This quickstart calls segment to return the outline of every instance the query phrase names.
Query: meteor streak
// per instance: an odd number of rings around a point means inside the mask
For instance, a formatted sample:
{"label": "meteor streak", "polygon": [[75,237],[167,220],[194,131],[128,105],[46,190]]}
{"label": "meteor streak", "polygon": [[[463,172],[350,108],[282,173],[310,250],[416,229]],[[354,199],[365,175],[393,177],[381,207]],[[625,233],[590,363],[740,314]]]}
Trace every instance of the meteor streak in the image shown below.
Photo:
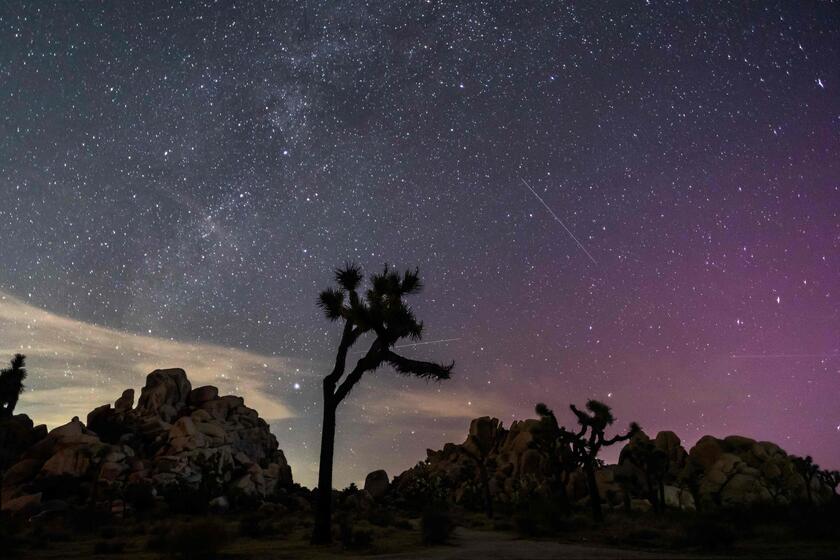
{"label": "meteor streak", "polygon": [[584,246],[558,216],[529,184],[521,177],[519,177],[523,183],[546,209],[550,214],[564,229],[586,255],[596,266],[598,263]]}
{"label": "meteor streak", "polygon": [[[437,344],[451,342],[460,340],[464,337],[456,337],[458,338],[438,339],[440,340],[424,341],[420,342],[403,344],[394,346],[395,349],[402,348],[412,347],[426,345]],[[355,351],[350,354],[362,354],[367,351]]]}

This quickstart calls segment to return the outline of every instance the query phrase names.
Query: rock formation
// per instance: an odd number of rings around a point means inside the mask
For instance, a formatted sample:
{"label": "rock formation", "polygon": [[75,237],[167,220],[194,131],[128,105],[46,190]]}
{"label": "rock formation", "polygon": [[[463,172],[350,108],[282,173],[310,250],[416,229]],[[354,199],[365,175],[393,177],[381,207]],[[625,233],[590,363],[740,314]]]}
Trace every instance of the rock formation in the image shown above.
{"label": "rock formation", "polygon": [[180,496],[198,492],[206,502],[224,495],[230,501],[263,500],[293,483],[291,470],[266,422],[238,396],[218,396],[218,389],[209,386],[193,389],[183,369],[155,370],[148,375],[136,408],[133,389],[126,390],[113,406],[105,405],[89,412],[86,426],[77,418],[51,431],[29,446],[6,472],[2,486],[3,509],[34,509],[43,500],[110,502],[123,506],[142,488],[153,496]]}
{"label": "rock formation", "polygon": [[[676,433],[663,430],[652,439],[643,432],[637,433],[621,452],[619,465],[607,465],[596,473],[601,498],[614,508],[650,509],[650,490],[643,466],[633,463],[634,449],[648,442],[666,461],[661,479],[665,506],[689,510],[746,507],[762,504],[784,505],[807,500],[805,480],[796,470],[792,457],[775,444],[737,436],[720,439],[705,435],[687,452]],[[468,438],[460,445],[449,443],[440,451],[428,450],[426,460],[396,477],[390,491],[395,498],[409,496],[418,489],[438,485],[457,503],[476,505],[476,489],[480,483],[476,459],[482,447],[490,479],[489,484],[494,501],[510,504],[527,495],[549,495],[549,460],[533,445],[539,425],[537,420],[516,421],[506,430],[496,418],[482,417],[471,421]],[[572,502],[584,502],[588,499],[585,479],[579,471],[569,477],[565,492]],[[811,482],[814,501],[821,504],[831,499],[835,491],[815,477]]]}

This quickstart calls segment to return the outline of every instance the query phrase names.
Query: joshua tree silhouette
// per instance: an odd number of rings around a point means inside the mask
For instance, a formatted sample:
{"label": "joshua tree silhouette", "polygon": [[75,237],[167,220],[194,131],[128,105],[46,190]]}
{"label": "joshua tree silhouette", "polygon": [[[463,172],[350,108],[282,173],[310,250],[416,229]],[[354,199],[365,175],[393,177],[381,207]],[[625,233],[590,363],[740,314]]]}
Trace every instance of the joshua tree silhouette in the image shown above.
{"label": "joshua tree silhouette", "polygon": [[490,483],[491,473],[495,470],[496,466],[495,461],[490,457],[493,451],[498,447],[499,440],[489,441],[471,434],[468,437],[468,442],[462,448],[466,455],[474,462],[479,474],[479,479],[481,486],[483,504],[485,513],[488,519],[492,519],[494,514],[492,494],[490,488]]}
{"label": "joshua tree silhouette", "polygon": [[628,440],[640,430],[638,423],[632,422],[627,433],[607,439],[605,435],[606,428],[615,422],[610,407],[600,401],[590,400],[586,404],[586,411],[579,410],[573,403],[570,408],[577,418],[581,428],[574,435],[573,449],[581,456],[590,497],[593,519],[598,523],[603,522],[603,516],[600,497],[596,481],[595,472],[597,464],[597,455],[602,448],[619,442]]}
{"label": "joshua tree silhouette", "polygon": [[[374,370],[383,364],[391,365],[398,373],[436,380],[448,379],[454,364],[446,365],[409,359],[395,353],[393,349],[398,341],[405,338],[421,339],[423,325],[404,301],[405,296],[418,293],[422,286],[418,271],[407,271],[402,275],[386,266],[382,272],[371,276],[370,287],[362,296],[359,292],[363,279],[361,268],[354,264],[348,264],[334,272],[337,287],[324,290],[319,297],[318,304],[330,321],[344,321],[333,370],[323,380],[324,406],[316,514],[312,542],[318,544],[331,542],[332,476],[337,407],[361,379],[365,372]],[[372,333],[375,337],[368,349],[345,378],[348,351],[365,333]]]}
{"label": "joshua tree silhouette", "polygon": [[644,478],[644,485],[648,492],[648,496],[655,512],[660,512],[664,509],[665,501],[664,480],[668,472],[669,460],[667,453],[663,450],[656,447],[655,443],[647,438],[642,440],[635,440],[622,451],[622,457],[620,461],[628,460],[642,471]]}
{"label": "joshua tree silhouette", "polygon": [[23,381],[26,377],[27,373],[25,367],[25,356],[21,354],[15,354],[10,364],[10,367],[0,371],[0,417],[11,417],[17,405],[18,399],[24,388]]}
{"label": "joshua tree silhouette", "polygon": [[575,434],[568,432],[565,427],[560,426],[553,411],[542,403],[538,403],[534,409],[540,418],[540,424],[530,445],[548,458],[551,475],[552,492],[557,498],[561,507],[565,512],[569,507],[569,503],[566,488],[570,473],[576,471],[582,464],[583,457],[576,449],[574,445],[576,438]]}
{"label": "joshua tree silhouette", "polygon": [[811,456],[802,457],[794,456],[792,459],[794,466],[799,474],[803,477],[805,484],[808,503],[813,505],[814,502],[812,490],[812,485],[813,479],[819,475],[820,471],[820,467],[813,460]]}
{"label": "joshua tree silhouette", "polygon": [[819,479],[826,485],[831,488],[832,492],[836,492],[838,485],[840,485],[840,471],[834,470],[819,470],[818,475]]}

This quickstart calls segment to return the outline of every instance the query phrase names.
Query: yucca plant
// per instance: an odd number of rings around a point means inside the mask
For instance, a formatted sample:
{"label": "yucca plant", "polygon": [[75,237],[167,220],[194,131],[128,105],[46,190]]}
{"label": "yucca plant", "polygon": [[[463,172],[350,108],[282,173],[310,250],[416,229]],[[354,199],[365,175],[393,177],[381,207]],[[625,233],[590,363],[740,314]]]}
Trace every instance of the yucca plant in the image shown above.
{"label": "yucca plant", "polygon": [[[417,319],[403,298],[420,292],[422,284],[417,270],[408,270],[401,274],[386,265],[381,272],[370,276],[370,286],[363,291],[363,276],[360,266],[348,264],[334,272],[337,286],[324,290],[319,296],[318,305],[329,320],[343,323],[342,334],[339,342],[333,369],[323,380],[324,412],[323,416],[316,515],[312,542],[318,544],[331,542],[331,501],[333,464],[337,407],[366,373],[386,364],[399,373],[432,380],[444,380],[449,378],[454,364],[445,365],[406,358],[396,353],[393,348],[402,339],[421,340],[424,324]],[[373,342],[347,374],[347,360],[350,349],[367,333],[373,334]]]}
{"label": "yucca plant", "polygon": [[599,401],[589,400],[586,404],[586,410],[581,411],[573,403],[570,408],[577,418],[580,428],[574,435],[573,446],[576,452],[582,459],[582,464],[586,477],[593,517],[595,523],[601,523],[603,519],[600,496],[597,486],[595,474],[598,454],[602,448],[619,442],[628,440],[640,430],[639,425],[633,421],[630,425],[629,430],[624,434],[606,438],[605,430],[614,423],[615,419],[609,406]]}
{"label": "yucca plant", "polygon": [[810,505],[814,505],[814,500],[812,490],[813,479],[819,475],[820,469],[819,465],[814,462],[812,456],[801,457],[793,456],[792,461],[795,468],[800,475],[804,479],[807,500]]}
{"label": "yucca plant", "polygon": [[564,513],[569,511],[569,503],[566,487],[570,474],[580,467],[583,459],[574,446],[576,435],[566,430],[564,426],[560,426],[554,412],[545,403],[538,403],[534,410],[540,418],[540,422],[530,446],[538,451],[547,458],[550,471],[550,477],[552,493],[556,498],[560,508]]}
{"label": "yucca plant", "polygon": [[12,417],[18,402],[19,396],[23,391],[24,387],[23,383],[27,374],[25,367],[25,356],[21,354],[15,354],[10,363],[10,367],[3,369],[0,373],[0,416]]}

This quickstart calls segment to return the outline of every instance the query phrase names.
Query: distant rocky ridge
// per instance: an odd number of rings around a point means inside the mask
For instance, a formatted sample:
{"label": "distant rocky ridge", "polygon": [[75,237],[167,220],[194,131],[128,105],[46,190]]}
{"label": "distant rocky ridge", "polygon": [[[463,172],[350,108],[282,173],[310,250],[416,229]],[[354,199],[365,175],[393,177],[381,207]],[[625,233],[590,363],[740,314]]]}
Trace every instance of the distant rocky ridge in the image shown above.
{"label": "distant rocky ridge", "polygon": [[[775,444],[732,435],[723,439],[704,436],[687,452],[678,436],[669,430],[657,433],[651,442],[668,459],[663,479],[665,505],[688,510],[748,507],[766,504],[784,505],[808,499],[806,481],[797,470],[792,456]],[[436,478],[455,503],[465,503],[478,497],[481,473],[475,458],[484,455],[489,478],[489,487],[494,500],[501,503],[513,503],[524,495],[549,495],[549,460],[533,445],[540,423],[534,419],[513,422],[507,430],[497,418],[481,417],[471,421],[468,439],[462,444],[447,443],[441,451],[428,450],[425,461],[395,477],[390,490],[393,496],[409,495],[418,488],[428,487],[428,478]],[[606,465],[596,473],[600,496],[608,505],[617,508],[630,504],[635,510],[651,508],[642,468],[632,462],[633,449],[651,439],[643,432],[638,432],[622,450],[619,465]],[[571,502],[583,503],[589,500],[582,472],[572,472],[565,490]],[[835,490],[815,477],[811,482],[811,497],[817,504],[832,500]]]}
{"label": "distant rocky ridge", "polygon": [[[192,495],[214,508],[285,501],[293,509],[309,509],[310,494],[293,483],[291,469],[267,423],[238,396],[220,396],[214,386],[192,387],[183,369],[169,369],[150,372],[136,405],[134,391],[128,388],[113,405],[104,405],[90,412],[84,424],[78,417],[48,432],[45,426],[37,426],[24,414],[0,420],[0,469],[2,473],[2,510],[29,515],[79,506],[105,508],[121,515],[144,493],[150,500],[182,500]],[[617,465],[605,465],[595,473],[601,499],[612,508],[650,509],[650,486],[642,466],[636,464],[639,449],[654,447],[665,461],[661,490],[665,505],[686,510],[709,510],[812,501],[817,504],[829,502],[836,491],[816,476],[810,480],[810,493],[793,457],[775,444],[738,436],[702,438],[688,451],[674,432],[664,431],[651,438],[640,430],[623,448]],[[447,443],[441,451],[428,450],[426,460],[390,480],[384,470],[369,473],[362,490],[350,496],[353,507],[370,510],[379,499],[395,505],[410,503],[412,495],[446,499],[465,506],[481,507],[484,476],[494,502],[512,504],[538,496],[548,497],[552,491],[550,462],[536,444],[541,421],[533,419],[514,422],[506,429],[497,418],[483,417],[472,420],[464,444]],[[570,503],[584,504],[589,498],[583,472],[571,472],[564,488]]]}
{"label": "distant rocky ridge", "polygon": [[113,406],[105,405],[89,412],[86,425],[77,418],[47,433],[45,426],[34,427],[26,415],[17,415],[0,426],[4,452],[0,465],[5,471],[2,482],[2,506],[4,510],[35,512],[44,507],[65,507],[74,503],[110,502],[113,509],[126,508],[126,496],[148,492],[152,497],[200,491],[202,495],[224,505],[235,500],[261,500],[292,484],[292,472],[267,423],[238,396],[219,396],[217,387],[208,386],[193,388],[182,369],[153,370],[148,376],[135,408],[133,389],[126,390]]}

